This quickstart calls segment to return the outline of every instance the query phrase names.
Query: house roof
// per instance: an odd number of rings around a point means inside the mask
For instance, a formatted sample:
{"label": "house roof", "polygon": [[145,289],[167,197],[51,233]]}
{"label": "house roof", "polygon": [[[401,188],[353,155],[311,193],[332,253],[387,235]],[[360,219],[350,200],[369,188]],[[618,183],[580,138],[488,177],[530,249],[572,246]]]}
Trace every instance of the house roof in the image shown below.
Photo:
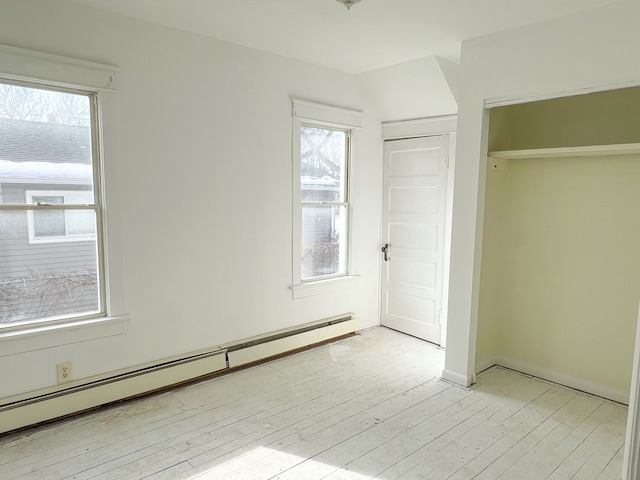
{"label": "house roof", "polygon": [[66,162],[62,164],[49,162],[16,162],[0,160],[0,183],[43,184],[47,184],[84,185],[91,184],[93,176],[92,166],[90,164],[72,163]]}
{"label": "house roof", "polygon": [[35,162],[68,163],[91,164],[91,137],[90,126],[77,126],[54,123],[8,119],[0,118],[0,160],[16,162]]}

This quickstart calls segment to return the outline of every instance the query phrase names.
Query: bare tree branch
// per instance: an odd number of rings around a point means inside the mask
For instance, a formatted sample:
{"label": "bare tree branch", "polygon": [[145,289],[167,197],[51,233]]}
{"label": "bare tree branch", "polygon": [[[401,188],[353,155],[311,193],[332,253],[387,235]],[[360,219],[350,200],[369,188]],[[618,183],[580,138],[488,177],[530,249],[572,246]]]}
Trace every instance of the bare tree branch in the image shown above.
{"label": "bare tree branch", "polygon": [[11,119],[35,121],[42,120],[49,107],[49,100],[40,90],[12,85],[0,84],[0,116]]}

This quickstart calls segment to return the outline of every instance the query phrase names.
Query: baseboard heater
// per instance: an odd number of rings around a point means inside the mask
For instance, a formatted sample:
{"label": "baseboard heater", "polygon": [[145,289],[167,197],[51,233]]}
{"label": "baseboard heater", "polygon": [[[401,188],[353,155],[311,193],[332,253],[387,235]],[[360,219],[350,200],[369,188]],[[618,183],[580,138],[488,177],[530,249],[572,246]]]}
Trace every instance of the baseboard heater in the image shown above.
{"label": "baseboard heater", "polygon": [[354,332],[358,330],[358,322],[349,315],[344,315],[306,324],[293,329],[282,330],[265,335],[250,338],[220,346],[227,351],[228,366],[232,368],[262,360],[283,353],[319,343]]}
{"label": "baseboard heater", "polygon": [[213,347],[186,355],[148,364],[131,369],[60,385],[23,396],[0,400],[0,434],[87,410],[103,405],[152,392],[213,374],[222,373],[226,370],[250,364],[356,332],[359,328],[359,322],[348,314],[305,324],[300,326]]}

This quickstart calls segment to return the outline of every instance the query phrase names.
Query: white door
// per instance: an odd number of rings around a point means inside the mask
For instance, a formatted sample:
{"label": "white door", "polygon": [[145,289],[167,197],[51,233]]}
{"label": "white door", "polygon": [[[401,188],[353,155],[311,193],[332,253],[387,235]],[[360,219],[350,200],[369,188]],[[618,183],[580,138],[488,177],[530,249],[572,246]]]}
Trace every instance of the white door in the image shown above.
{"label": "white door", "polygon": [[385,142],[384,161],[384,195],[381,299],[382,297],[381,324],[437,344],[441,343],[441,313],[442,309],[446,195],[448,167],[448,135]]}

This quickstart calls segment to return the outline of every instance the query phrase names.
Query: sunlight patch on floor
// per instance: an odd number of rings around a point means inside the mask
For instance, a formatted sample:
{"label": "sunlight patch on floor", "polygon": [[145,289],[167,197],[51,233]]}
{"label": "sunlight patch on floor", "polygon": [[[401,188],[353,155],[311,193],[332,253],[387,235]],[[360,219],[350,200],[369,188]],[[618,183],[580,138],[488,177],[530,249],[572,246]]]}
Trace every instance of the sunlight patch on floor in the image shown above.
{"label": "sunlight patch on floor", "polygon": [[[304,475],[314,473],[313,478],[320,478],[315,475],[321,472],[325,475],[330,475],[330,478],[356,480],[368,480],[373,478],[369,475],[365,475],[326,464],[313,459],[309,459],[289,453],[260,446],[244,454],[212,467],[190,478],[190,480],[214,480],[240,478],[248,472],[264,472],[264,478],[293,479],[308,478]],[[295,473],[286,471],[296,466]]]}

